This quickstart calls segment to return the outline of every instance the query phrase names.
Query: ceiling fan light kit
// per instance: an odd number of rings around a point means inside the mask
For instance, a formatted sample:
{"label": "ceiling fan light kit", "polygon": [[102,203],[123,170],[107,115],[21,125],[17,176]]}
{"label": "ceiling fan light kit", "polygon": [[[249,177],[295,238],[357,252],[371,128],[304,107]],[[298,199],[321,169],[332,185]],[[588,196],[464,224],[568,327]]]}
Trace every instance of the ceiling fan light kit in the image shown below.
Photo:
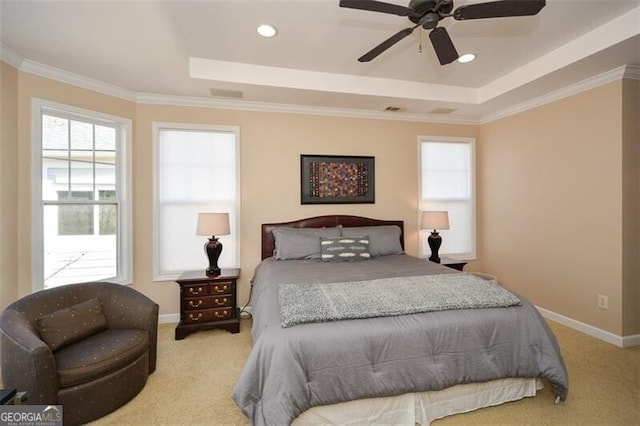
{"label": "ceiling fan light kit", "polygon": [[460,6],[454,10],[453,0],[410,0],[408,7],[374,0],[340,0],[340,7],[356,9],[408,17],[414,26],[401,30],[366,53],[357,60],[361,62],[369,62],[388,49],[412,33],[418,26],[426,30],[430,30],[429,37],[441,65],[446,65],[460,58],[446,28],[437,25],[444,18],[452,17],[456,20],[462,21],[466,20],[505,17],[530,16],[538,14],[546,4],[546,0],[501,0]]}

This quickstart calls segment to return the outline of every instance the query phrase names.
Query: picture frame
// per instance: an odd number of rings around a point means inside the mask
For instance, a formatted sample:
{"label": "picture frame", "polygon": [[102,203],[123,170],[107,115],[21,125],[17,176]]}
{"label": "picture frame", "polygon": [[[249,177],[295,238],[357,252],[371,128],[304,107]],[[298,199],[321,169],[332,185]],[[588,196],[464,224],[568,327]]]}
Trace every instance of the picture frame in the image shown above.
{"label": "picture frame", "polygon": [[371,156],[307,155],[302,154],[300,158],[301,175],[301,204],[344,204],[375,203],[375,157]]}

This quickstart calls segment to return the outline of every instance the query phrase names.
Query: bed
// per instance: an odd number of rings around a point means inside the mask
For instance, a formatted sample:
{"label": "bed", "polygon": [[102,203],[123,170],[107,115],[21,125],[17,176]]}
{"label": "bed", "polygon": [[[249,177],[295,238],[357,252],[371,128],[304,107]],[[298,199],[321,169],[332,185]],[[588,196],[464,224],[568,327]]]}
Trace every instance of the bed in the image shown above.
{"label": "bed", "polygon": [[[262,225],[262,261],[256,268],[252,282],[253,348],[234,390],[232,398],[254,425],[356,423],[429,424],[433,419],[534,395],[543,384],[551,385],[557,401],[567,398],[568,378],[565,365],[555,337],[536,309],[527,300],[496,285],[470,282],[474,276],[404,254],[404,223],[345,215],[330,215]],[[457,301],[453,308],[424,307],[418,303],[417,311],[397,312],[398,304],[403,309],[424,298],[428,306],[436,296],[411,293],[422,286],[429,286]],[[505,306],[467,307],[458,304],[476,285],[492,300],[505,297]],[[350,239],[354,253],[338,251],[339,255],[362,256],[360,261],[334,261],[331,249],[342,250],[341,241]],[[372,312],[370,306],[376,301],[381,301]],[[376,289],[387,292],[379,296]],[[372,315],[379,308],[380,316]]]}

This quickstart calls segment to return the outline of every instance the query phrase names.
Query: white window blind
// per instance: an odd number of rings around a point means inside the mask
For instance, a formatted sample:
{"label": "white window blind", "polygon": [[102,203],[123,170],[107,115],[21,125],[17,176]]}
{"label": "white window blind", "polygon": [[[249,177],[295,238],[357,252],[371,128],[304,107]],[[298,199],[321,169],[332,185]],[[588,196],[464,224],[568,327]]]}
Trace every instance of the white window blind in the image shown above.
{"label": "white window blind", "polygon": [[[443,242],[438,254],[468,260],[474,259],[476,255],[475,194],[475,140],[464,138],[459,139],[440,137],[420,137],[419,142],[420,174],[420,211],[448,211],[450,230],[438,230]],[[420,257],[429,256],[430,252],[427,240],[430,230],[420,230]]]}
{"label": "white window blind", "polygon": [[106,280],[122,283],[131,283],[131,223],[129,149],[130,121],[90,111],[40,100],[33,100],[33,176],[39,176],[34,180],[33,207],[33,261],[34,289],[43,289],[80,282]]}
{"label": "white window blind", "polygon": [[239,207],[240,203],[239,184],[239,131],[238,127],[204,126],[154,123],[156,189],[155,194],[155,212],[154,277],[157,281],[174,279],[185,270],[206,270],[208,263],[203,247],[208,238],[196,235],[197,216],[201,212],[228,212],[230,220],[230,235],[216,236],[223,245],[223,251],[219,261],[220,268],[239,267]]}

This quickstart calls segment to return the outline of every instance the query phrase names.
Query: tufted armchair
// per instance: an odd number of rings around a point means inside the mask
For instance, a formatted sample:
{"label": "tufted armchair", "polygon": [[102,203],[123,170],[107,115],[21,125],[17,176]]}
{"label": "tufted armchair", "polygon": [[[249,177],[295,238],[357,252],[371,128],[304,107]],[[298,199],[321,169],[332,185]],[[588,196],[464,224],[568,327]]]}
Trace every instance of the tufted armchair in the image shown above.
{"label": "tufted armchair", "polygon": [[95,282],[63,286],[33,293],[9,305],[0,316],[0,356],[3,386],[28,392],[28,405],[62,405],[64,425],[82,424],[106,415],[126,403],[142,390],[149,374],[155,372],[157,343],[158,305],[139,292],[126,286],[104,282]]}

